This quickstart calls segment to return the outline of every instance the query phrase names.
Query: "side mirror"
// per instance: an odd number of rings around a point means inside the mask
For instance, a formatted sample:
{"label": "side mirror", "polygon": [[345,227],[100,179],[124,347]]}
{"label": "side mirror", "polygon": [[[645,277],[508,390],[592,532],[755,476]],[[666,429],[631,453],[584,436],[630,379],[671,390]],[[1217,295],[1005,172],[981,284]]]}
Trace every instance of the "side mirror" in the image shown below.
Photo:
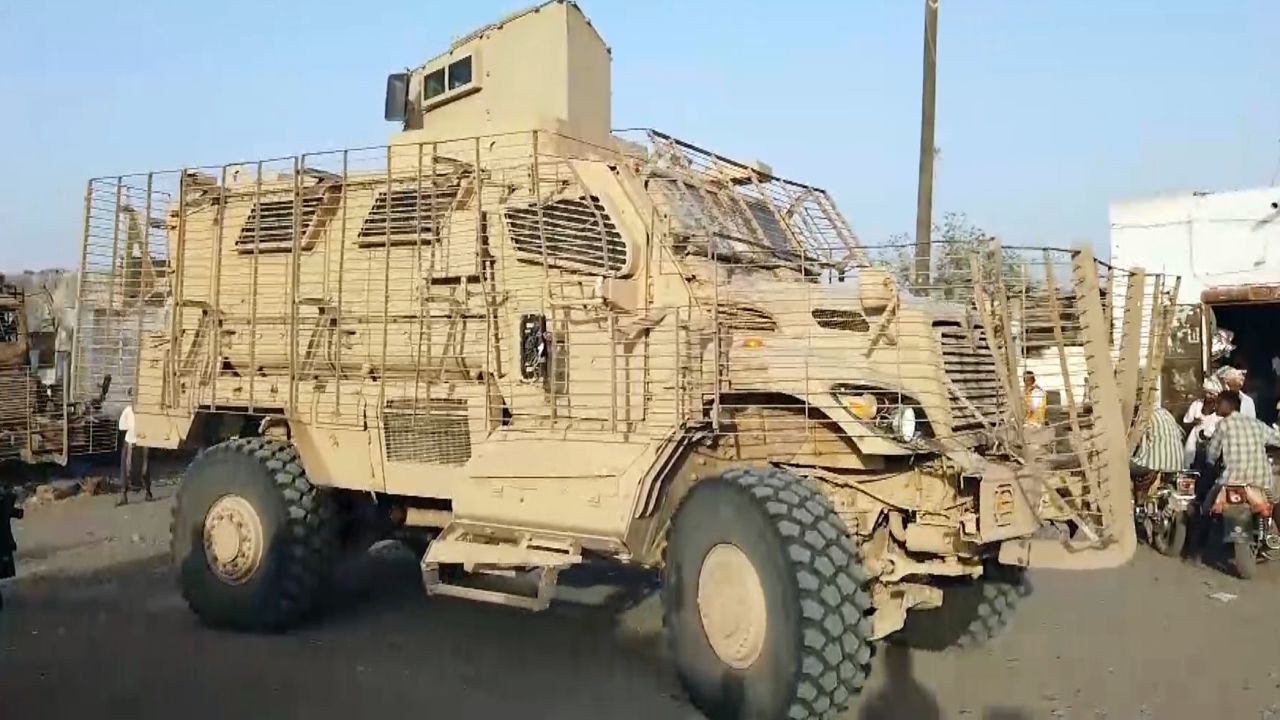
{"label": "side mirror", "polygon": [[392,73],[387,77],[384,116],[385,120],[390,121],[402,122],[406,119],[409,83],[409,73]]}

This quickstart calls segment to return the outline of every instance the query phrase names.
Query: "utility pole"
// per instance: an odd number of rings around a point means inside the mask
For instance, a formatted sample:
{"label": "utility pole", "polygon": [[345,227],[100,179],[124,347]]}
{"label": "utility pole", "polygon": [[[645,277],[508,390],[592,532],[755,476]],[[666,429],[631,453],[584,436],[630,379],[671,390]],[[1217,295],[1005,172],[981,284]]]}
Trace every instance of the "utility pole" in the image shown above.
{"label": "utility pole", "polygon": [[934,141],[936,84],[937,15],[939,0],[925,0],[925,19],[923,53],[922,105],[915,249],[914,281],[917,287],[924,287],[930,284],[933,171],[935,150]]}

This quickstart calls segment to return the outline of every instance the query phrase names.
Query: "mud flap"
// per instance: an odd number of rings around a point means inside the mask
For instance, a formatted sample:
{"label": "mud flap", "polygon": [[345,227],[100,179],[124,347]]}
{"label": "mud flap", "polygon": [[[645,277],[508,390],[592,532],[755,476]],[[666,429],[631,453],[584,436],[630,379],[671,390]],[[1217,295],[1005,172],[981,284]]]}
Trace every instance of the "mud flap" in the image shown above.
{"label": "mud flap", "polygon": [[1231,544],[1238,542],[1252,542],[1252,535],[1254,519],[1252,510],[1246,505],[1228,505],[1223,508],[1221,517],[1222,521],[1222,543]]}

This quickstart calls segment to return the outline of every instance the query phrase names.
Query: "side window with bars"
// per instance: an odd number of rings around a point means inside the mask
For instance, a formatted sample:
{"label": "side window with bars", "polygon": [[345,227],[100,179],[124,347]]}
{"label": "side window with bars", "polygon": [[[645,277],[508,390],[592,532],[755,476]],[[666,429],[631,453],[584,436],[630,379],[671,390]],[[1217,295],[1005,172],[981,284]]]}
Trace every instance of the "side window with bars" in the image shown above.
{"label": "side window with bars", "polygon": [[523,260],[572,271],[595,275],[616,276],[627,266],[629,248],[598,196],[557,199],[540,206],[511,207],[503,211],[507,232],[519,257]]}
{"label": "side window with bars", "polygon": [[[295,224],[295,201],[292,196],[284,199],[262,200],[255,204],[241,226],[235,242],[236,248],[240,253],[267,252],[291,252],[293,248],[293,236]],[[306,238],[324,198],[320,194],[302,197],[298,204],[300,210],[296,225],[300,241]]]}
{"label": "side window with bars", "polygon": [[380,189],[376,198],[358,233],[358,246],[365,247],[395,245],[430,244],[439,238],[458,197],[460,190],[458,184],[444,187]]}

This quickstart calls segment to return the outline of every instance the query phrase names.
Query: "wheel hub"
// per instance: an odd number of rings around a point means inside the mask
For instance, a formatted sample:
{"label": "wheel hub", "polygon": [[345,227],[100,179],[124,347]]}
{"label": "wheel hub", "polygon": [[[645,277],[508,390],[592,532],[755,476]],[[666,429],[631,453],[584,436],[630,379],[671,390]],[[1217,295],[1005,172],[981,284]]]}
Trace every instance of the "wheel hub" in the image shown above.
{"label": "wheel hub", "polygon": [[210,567],[221,580],[229,584],[242,584],[260,567],[264,543],[261,520],[252,505],[242,497],[235,495],[225,495],[214,502],[206,515],[203,534],[205,554]]}
{"label": "wheel hub", "polygon": [[749,559],[738,547],[728,543],[717,545],[711,549],[703,560],[698,583],[698,608],[703,627],[711,647],[721,660],[734,669],[744,669],[753,665],[762,652],[767,628],[767,620],[764,590],[758,574]]}

